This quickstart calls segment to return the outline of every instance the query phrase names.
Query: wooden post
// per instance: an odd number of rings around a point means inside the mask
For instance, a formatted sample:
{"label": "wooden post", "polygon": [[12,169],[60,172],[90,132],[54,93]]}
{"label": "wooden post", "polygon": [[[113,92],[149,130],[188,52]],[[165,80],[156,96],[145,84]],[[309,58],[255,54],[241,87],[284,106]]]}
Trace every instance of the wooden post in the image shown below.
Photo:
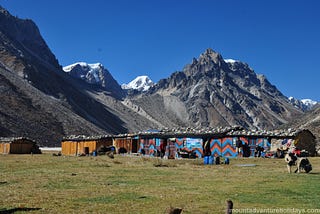
{"label": "wooden post", "polygon": [[231,200],[227,200],[226,202],[227,206],[226,210],[226,214],[232,214],[233,206],[233,202]]}

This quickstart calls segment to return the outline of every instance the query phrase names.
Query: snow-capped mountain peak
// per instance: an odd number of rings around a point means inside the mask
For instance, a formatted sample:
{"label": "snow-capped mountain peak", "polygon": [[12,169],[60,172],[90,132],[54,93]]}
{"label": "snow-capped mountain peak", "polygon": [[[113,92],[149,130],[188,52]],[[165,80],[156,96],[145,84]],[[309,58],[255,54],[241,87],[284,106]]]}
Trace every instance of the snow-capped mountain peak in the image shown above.
{"label": "snow-capped mountain peak", "polygon": [[302,99],[301,102],[308,106],[312,106],[311,107],[317,104],[317,102],[310,99]]}
{"label": "snow-capped mountain peak", "polygon": [[94,85],[98,85],[102,87],[106,90],[111,92],[116,96],[117,96],[121,97],[123,92],[120,86],[107,69],[100,63],[94,63],[90,64],[85,62],[77,62],[70,65],[63,67],[63,70],[71,76],[77,78],[81,79],[89,83]]}
{"label": "snow-capped mountain peak", "polygon": [[306,111],[312,109],[313,106],[317,104],[317,102],[310,99],[305,99],[299,100],[293,97],[290,97],[288,98],[291,103],[298,108],[303,109],[301,110]]}
{"label": "snow-capped mountain peak", "polygon": [[146,91],[155,84],[153,82],[148,76],[139,76],[127,84],[122,84],[121,88],[122,87],[124,89],[132,89],[140,91]]}
{"label": "snow-capped mountain peak", "polygon": [[83,79],[88,79],[86,80],[90,83],[101,83],[103,78],[103,74],[105,70],[103,65],[101,63],[97,63],[89,64],[85,62],[79,62],[63,67],[63,70],[73,76]]}
{"label": "snow-capped mountain peak", "polygon": [[84,68],[93,69],[103,68],[103,65],[101,63],[97,63],[89,64],[85,62],[77,62],[75,63],[74,63],[70,65],[63,67],[63,70],[66,72],[70,72],[74,67],[78,65]]}

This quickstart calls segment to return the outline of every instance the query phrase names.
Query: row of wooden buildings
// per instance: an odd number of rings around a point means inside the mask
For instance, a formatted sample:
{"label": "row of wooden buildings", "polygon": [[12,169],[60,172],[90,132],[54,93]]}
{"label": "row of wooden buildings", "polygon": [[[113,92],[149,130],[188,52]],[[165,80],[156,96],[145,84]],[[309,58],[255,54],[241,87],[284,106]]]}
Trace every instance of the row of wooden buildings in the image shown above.
{"label": "row of wooden buildings", "polygon": [[[68,136],[61,141],[61,151],[62,155],[69,155],[96,154],[102,148],[112,147],[118,152],[136,153],[151,156],[157,156],[161,154],[168,158],[185,157],[196,157],[201,158],[206,155],[235,157],[239,155],[237,152],[237,141],[240,141],[243,149],[240,155],[244,156],[245,148],[247,152],[246,156],[254,156],[257,147],[261,148],[265,151],[270,152],[275,152],[280,149],[284,150],[288,147],[295,146],[297,149],[309,151],[310,157],[316,155],[316,137],[308,130],[285,130],[267,131],[255,130],[253,131],[245,130],[239,127],[221,127],[219,128],[195,129],[190,128],[178,129],[174,129],[152,130],[130,134],[94,136]],[[27,138],[21,137],[19,138],[0,138],[0,154],[36,154],[41,152],[36,142]]]}
{"label": "row of wooden buildings", "polygon": [[192,156],[200,158],[206,155],[235,157],[239,155],[237,152],[237,140],[241,142],[243,148],[241,153],[242,157],[246,148],[247,153],[246,156],[254,156],[256,149],[258,146],[268,152],[276,152],[276,150],[284,150],[288,147],[294,146],[300,150],[306,150],[312,156],[316,155],[316,137],[308,130],[295,130],[257,131],[259,130],[251,131],[245,130],[239,127],[226,127],[224,128],[211,128],[198,130],[189,128],[183,129],[175,129],[153,130],[131,134],[110,135],[98,136],[69,136],[62,140],[61,145],[61,151],[63,155],[69,155],[92,154],[96,152],[102,147],[114,147],[117,152],[139,153],[144,155],[155,156],[160,155],[163,149],[163,155],[169,158],[175,158],[181,156]]}

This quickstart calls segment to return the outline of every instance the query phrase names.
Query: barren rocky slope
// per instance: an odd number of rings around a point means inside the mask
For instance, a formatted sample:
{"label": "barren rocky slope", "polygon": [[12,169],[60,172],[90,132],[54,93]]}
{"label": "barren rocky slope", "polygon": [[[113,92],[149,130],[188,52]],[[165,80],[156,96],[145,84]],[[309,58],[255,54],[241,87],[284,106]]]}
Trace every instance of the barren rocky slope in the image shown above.
{"label": "barren rocky slope", "polygon": [[304,129],[308,129],[314,134],[320,144],[320,104],[317,104],[317,105],[313,107],[313,109],[307,112],[301,116],[297,118],[295,118],[287,124],[286,124],[280,127],[282,128],[287,128]]}
{"label": "barren rocky slope", "polygon": [[88,91],[95,90],[102,90],[98,87],[95,88],[87,84],[72,78],[63,72],[58,62],[42,38],[36,25],[30,20],[22,20],[12,16],[6,10],[0,9],[0,63],[1,67],[0,72],[1,89],[0,120],[0,136],[26,136],[38,140],[40,144],[48,144],[46,145],[58,144],[62,137],[69,134],[91,134],[121,133],[127,131],[123,121],[109,111],[106,106],[97,101],[88,94]]}

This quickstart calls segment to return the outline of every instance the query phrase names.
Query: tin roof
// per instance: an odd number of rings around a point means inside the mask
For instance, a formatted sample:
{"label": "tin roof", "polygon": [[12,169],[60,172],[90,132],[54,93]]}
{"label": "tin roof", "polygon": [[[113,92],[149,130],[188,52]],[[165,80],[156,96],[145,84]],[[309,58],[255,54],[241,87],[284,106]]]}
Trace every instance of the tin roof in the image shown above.
{"label": "tin roof", "polygon": [[24,140],[34,143],[36,142],[26,137],[0,137],[0,143],[11,143],[15,141],[22,140]]}
{"label": "tin roof", "polygon": [[161,138],[180,137],[219,137],[224,136],[239,137],[243,136],[246,137],[250,136],[254,137],[258,137],[289,138],[293,138],[297,135],[304,130],[297,130],[293,129],[268,131],[266,130],[246,130],[239,126],[233,126],[231,127],[217,127],[215,128],[209,127],[198,129],[196,128],[186,127],[171,128],[173,129],[166,128],[159,130],[154,129],[145,131],[141,131],[136,133],[127,133],[115,135],[100,135],[96,136],[74,135],[68,136],[63,139],[63,141],[71,141],[94,140],[98,140],[114,138],[130,138],[139,136],[142,137],[157,137]]}
{"label": "tin roof", "polygon": [[267,137],[277,137],[281,138],[288,137],[294,137],[298,135],[302,130],[289,129],[285,130],[274,130],[270,131],[266,130],[246,130],[230,131],[228,134],[232,136],[248,136]]}
{"label": "tin roof", "polygon": [[71,136],[67,136],[63,138],[63,141],[73,141],[90,140],[100,140],[105,139],[112,138],[115,136],[113,135],[98,135],[94,136],[78,135],[69,135]]}
{"label": "tin roof", "polygon": [[170,129],[166,128],[158,131],[156,132],[145,131],[143,132],[139,132],[138,135],[143,136],[148,136],[169,137],[190,136],[199,136],[197,137],[204,136],[218,136],[225,135],[229,132],[233,130],[234,131],[243,130],[243,128],[238,126],[234,126],[232,127],[215,127],[217,128],[208,127],[199,129],[195,128],[187,127],[181,127]]}

